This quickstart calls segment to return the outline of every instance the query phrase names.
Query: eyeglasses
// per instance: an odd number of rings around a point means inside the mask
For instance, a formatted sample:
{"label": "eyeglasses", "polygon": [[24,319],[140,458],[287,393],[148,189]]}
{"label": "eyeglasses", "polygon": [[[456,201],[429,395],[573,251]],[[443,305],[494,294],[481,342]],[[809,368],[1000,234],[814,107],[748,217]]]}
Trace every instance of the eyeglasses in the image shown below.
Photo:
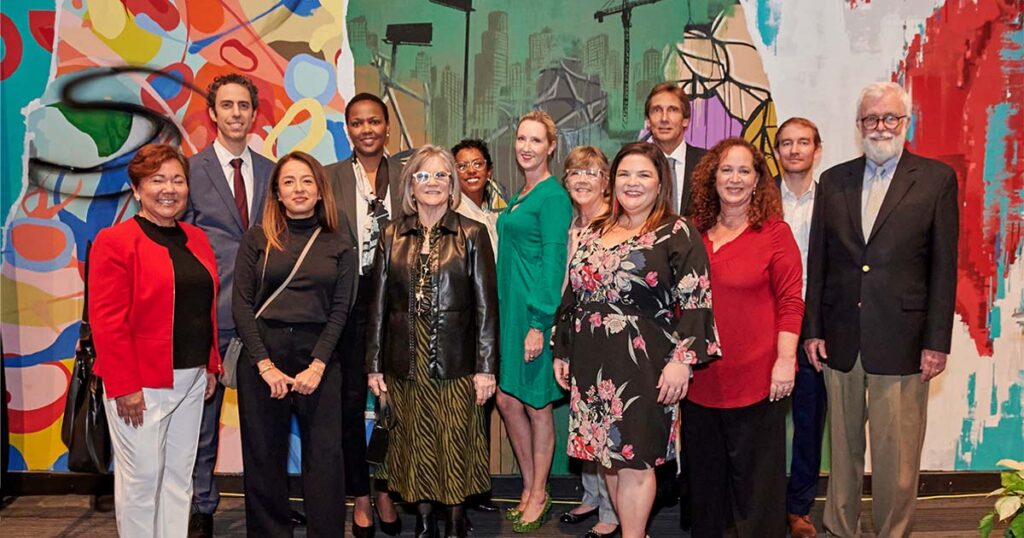
{"label": "eyeglasses", "polygon": [[882,116],[874,115],[870,115],[860,118],[860,122],[863,128],[871,130],[872,129],[876,129],[880,122],[887,128],[891,129],[897,127],[903,119],[907,118],[907,115],[897,115],[889,113]]}
{"label": "eyeglasses", "polygon": [[571,169],[567,171],[567,177],[580,177],[584,176],[592,178],[599,178],[604,175],[603,171],[596,169]]}
{"label": "eyeglasses", "polygon": [[483,160],[478,159],[468,162],[461,162],[457,163],[456,167],[459,172],[465,172],[471,169],[477,171],[485,170],[487,162]]}
{"label": "eyeglasses", "polygon": [[412,174],[412,178],[418,183],[425,183],[433,178],[440,182],[448,181],[451,177],[450,173],[446,171],[438,171],[433,173],[426,171],[420,171]]}

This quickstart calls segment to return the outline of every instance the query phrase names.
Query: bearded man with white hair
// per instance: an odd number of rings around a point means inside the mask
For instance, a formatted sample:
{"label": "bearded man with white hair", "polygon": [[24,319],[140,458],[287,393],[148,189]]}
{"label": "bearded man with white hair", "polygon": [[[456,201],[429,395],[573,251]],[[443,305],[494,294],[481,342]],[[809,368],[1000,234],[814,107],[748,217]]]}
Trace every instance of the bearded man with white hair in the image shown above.
{"label": "bearded man with white hair", "polygon": [[873,521],[877,536],[910,536],[927,415],[928,382],[944,370],[951,343],[956,286],[958,226],[957,180],[954,171],[944,163],[913,154],[904,147],[911,111],[910,97],[900,85],[886,81],[866,86],[857,101],[857,123],[864,155],[826,170],[819,179],[809,241],[806,309],[802,334],[809,361],[824,373],[830,413],[831,467],[824,518],[825,531],[837,537],[858,537],[865,448],[865,421],[871,434]]}

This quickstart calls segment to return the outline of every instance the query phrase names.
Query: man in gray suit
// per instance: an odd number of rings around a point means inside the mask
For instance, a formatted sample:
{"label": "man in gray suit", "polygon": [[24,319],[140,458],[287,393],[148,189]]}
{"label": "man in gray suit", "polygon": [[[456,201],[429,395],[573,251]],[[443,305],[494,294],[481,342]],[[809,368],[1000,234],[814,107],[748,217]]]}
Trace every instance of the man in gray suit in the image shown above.
{"label": "man in gray suit", "polygon": [[[269,179],[275,164],[247,147],[247,137],[252,127],[258,102],[257,88],[250,79],[232,72],[215,78],[207,90],[208,114],[218,130],[214,143],[188,160],[191,172],[189,199],[183,220],[200,227],[205,231],[215,252],[220,283],[218,302],[218,344],[222,355],[236,331],[231,312],[232,287],[236,254],[244,232],[251,226],[260,223]],[[214,477],[218,445],[219,419],[224,387],[218,384],[214,397],[206,401],[203,416],[193,477],[192,515],[189,524],[189,536],[213,536],[213,515],[220,500]]]}

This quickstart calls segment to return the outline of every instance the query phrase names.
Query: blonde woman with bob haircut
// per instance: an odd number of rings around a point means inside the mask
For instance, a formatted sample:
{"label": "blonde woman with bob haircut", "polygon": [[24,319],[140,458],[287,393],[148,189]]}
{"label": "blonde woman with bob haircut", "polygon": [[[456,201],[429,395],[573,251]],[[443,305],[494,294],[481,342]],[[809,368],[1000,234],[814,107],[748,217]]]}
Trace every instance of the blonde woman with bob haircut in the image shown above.
{"label": "blonde woman with bob haircut", "polygon": [[354,248],[339,230],[334,198],[322,167],[311,155],[295,151],[280,158],[271,176],[261,224],[250,229],[243,237],[235,267],[233,316],[245,350],[238,366],[239,412],[246,498],[246,529],[251,536],[292,536],[288,491],[288,442],[292,414],[298,418],[302,450],[302,476],[306,495],[304,501],[310,536],[342,536],[345,525],[345,508],[340,509],[336,500],[345,496],[341,444],[341,367],[335,351],[353,301],[357,268]]}
{"label": "blonde woman with bob haircut", "polygon": [[557,147],[556,126],[548,113],[534,110],[520,119],[515,136],[515,158],[525,180],[522,190],[513,196],[497,221],[499,252],[497,261],[498,289],[501,313],[501,385],[497,400],[523,479],[523,490],[518,504],[506,513],[507,519],[514,521],[514,532],[532,532],[542,525],[551,507],[551,499],[547,491],[547,482],[554,453],[554,432],[552,402],[564,397],[553,377],[551,352],[548,344],[565,274],[568,232],[572,213],[572,204],[566,191],[550,170],[550,164]]}
{"label": "blonde woman with bob haircut", "polygon": [[464,508],[465,498],[491,490],[483,404],[495,394],[497,362],[497,302],[493,254],[486,226],[455,212],[461,197],[454,159],[446,149],[430,144],[417,149],[401,171],[403,217],[384,225],[373,265],[366,356],[369,388],[390,410],[393,420],[384,466],[390,491],[417,505],[416,536],[437,536],[438,512],[443,512],[445,537],[465,537],[468,531]]}

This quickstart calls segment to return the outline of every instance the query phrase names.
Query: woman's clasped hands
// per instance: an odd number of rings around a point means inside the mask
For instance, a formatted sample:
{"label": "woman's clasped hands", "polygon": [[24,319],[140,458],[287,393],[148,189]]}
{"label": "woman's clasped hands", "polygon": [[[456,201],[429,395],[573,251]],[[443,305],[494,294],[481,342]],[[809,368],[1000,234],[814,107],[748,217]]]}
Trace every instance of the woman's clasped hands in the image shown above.
{"label": "woman's clasped hands", "polygon": [[296,392],[303,395],[312,394],[317,388],[322,378],[326,364],[319,359],[314,359],[308,367],[294,377],[289,376],[280,371],[268,357],[260,361],[257,365],[259,375],[270,388],[271,397],[275,399],[282,399],[290,392]]}

